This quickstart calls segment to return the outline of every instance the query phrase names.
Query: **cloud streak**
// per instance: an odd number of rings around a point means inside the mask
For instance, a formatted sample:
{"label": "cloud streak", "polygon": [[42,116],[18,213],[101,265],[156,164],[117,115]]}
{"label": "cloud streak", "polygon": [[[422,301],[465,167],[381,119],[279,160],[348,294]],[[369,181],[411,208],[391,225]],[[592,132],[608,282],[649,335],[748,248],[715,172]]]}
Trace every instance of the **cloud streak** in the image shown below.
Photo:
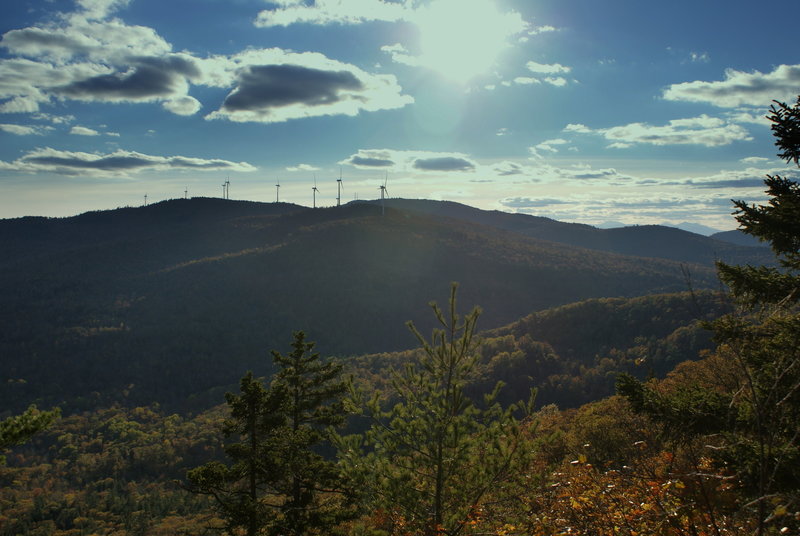
{"label": "cloud streak", "polygon": [[710,82],[704,81],[696,81],[673,84],[663,92],[663,96],[665,100],[705,103],[720,107],[731,108],[742,106],[753,106],[764,108],[774,99],[785,101],[793,101],[800,86],[800,64],[790,65],[777,66],[771,73],[763,73],[759,71],[747,72],[731,69],[725,71],[723,80]]}
{"label": "cloud streak", "polygon": [[466,155],[459,153],[451,153],[424,151],[405,151],[389,149],[362,149],[339,163],[363,169],[382,169],[396,172],[447,173],[472,172],[478,168],[478,164]]}
{"label": "cloud streak", "polygon": [[222,170],[242,172],[256,171],[255,167],[245,162],[233,162],[220,159],[207,159],[179,156],[154,156],[132,151],[119,150],[106,154],[64,151],[47,147],[33,150],[12,163],[2,162],[2,169],[26,172],[46,172],[67,175],[114,176],[128,176],[132,173],[151,171],[187,170],[196,171],[217,171]]}
{"label": "cloud streak", "polygon": [[707,147],[718,147],[741,141],[749,141],[753,139],[745,128],[738,125],[727,123],[723,120],[703,114],[697,117],[671,120],[665,125],[656,126],[645,123],[635,123],[604,129],[591,129],[585,125],[579,124],[569,124],[562,131],[580,134],[597,134],[601,135],[610,142],[609,148],[623,149],[642,144],[661,146],[678,145],[699,145]]}

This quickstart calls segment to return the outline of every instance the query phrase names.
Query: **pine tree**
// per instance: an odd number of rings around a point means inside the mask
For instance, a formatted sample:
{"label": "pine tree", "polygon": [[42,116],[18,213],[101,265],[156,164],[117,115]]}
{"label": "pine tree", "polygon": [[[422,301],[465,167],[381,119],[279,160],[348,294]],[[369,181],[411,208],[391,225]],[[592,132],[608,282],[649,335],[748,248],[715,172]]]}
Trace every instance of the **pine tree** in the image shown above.
{"label": "pine tree", "polygon": [[[728,385],[707,386],[689,385],[677,392],[664,395],[625,375],[619,379],[618,390],[630,400],[634,408],[651,416],[673,437],[698,437],[713,434],[722,441],[706,454],[721,466],[734,469],[743,489],[747,506],[753,508],[758,535],[766,534],[771,526],[783,528],[787,531],[800,530],[800,309],[800,184],[781,176],[767,176],[765,182],[770,199],[767,205],[753,205],[736,200],[734,214],[742,230],[770,244],[779,261],[780,267],[718,265],[720,278],[729,288],[738,310],[711,323],[718,346],[715,357],[727,367]],[[777,101],[770,114],[780,158],[800,165],[800,97],[793,107]]]}
{"label": "pine tree", "polygon": [[212,496],[216,502],[218,511],[225,521],[225,529],[232,534],[237,534],[241,528],[249,536],[264,534],[274,516],[273,505],[267,500],[272,496],[271,483],[284,468],[272,455],[273,434],[282,424],[279,399],[265,389],[264,384],[249,372],[240,380],[240,395],[226,393],[226,401],[230,410],[230,417],[224,422],[223,433],[226,439],[238,439],[238,442],[228,442],[223,449],[232,463],[228,465],[217,461],[211,462],[187,472],[188,488],[192,492]]}
{"label": "pine tree", "polygon": [[272,357],[279,368],[268,388],[249,371],[241,381],[241,395],[227,394],[226,398],[231,414],[224,427],[225,437],[241,440],[225,445],[224,451],[233,464],[210,462],[187,473],[189,491],[213,496],[231,534],[244,530],[248,536],[329,534],[333,527],[348,516],[350,511],[344,501],[343,481],[334,462],[325,459],[317,450],[329,437],[328,429],[344,422],[344,410],[341,398],[347,387],[339,380],[341,365],[331,362],[322,364],[319,354],[313,352],[314,343],[305,342],[303,331],[294,333],[293,350],[285,356],[273,350]]}
{"label": "pine tree", "polygon": [[422,345],[418,361],[392,373],[392,384],[397,403],[390,409],[382,411],[378,394],[366,404],[366,412],[374,423],[364,436],[351,436],[340,441],[340,460],[351,476],[361,487],[366,505],[387,515],[394,528],[404,534],[445,535],[466,534],[484,502],[515,469],[525,452],[521,423],[513,416],[516,410],[529,413],[533,402],[503,408],[495,401],[500,385],[478,405],[467,396],[466,389],[475,376],[479,342],[475,336],[476,323],[480,312],[477,308],[462,319],[456,312],[456,285],[452,286],[448,317],[435,303],[430,304],[440,325],[429,342],[410,322],[409,327]]}
{"label": "pine tree", "polygon": [[285,356],[273,350],[273,361],[280,367],[270,386],[270,391],[283,401],[281,408],[284,421],[273,444],[275,449],[271,455],[280,459],[284,470],[272,482],[273,490],[284,499],[278,510],[281,514],[274,524],[274,534],[297,536],[315,534],[329,534],[327,530],[350,516],[343,479],[335,462],[325,459],[317,449],[330,438],[329,430],[344,423],[345,413],[342,397],[346,391],[346,383],[340,380],[342,365],[334,362],[321,363],[319,354],[313,351],[314,343],[305,342],[304,332],[297,332],[290,353]]}

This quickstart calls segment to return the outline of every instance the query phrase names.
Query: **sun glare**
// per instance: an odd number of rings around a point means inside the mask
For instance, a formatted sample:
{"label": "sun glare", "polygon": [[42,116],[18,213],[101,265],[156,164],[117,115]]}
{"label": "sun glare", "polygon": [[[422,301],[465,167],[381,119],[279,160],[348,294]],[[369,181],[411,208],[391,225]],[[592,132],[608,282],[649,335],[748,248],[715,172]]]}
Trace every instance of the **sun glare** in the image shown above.
{"label": "sun glare", "polygon": [[500,13],[492,0],[435,0],[425,8],[419,9],[417,23],[420,33],[420,63],[455,81],[464,82],[475,76],[486,72],[491,68],[501,51],[509,45],[508,38],[525,29],[525,23],[517,12]]}

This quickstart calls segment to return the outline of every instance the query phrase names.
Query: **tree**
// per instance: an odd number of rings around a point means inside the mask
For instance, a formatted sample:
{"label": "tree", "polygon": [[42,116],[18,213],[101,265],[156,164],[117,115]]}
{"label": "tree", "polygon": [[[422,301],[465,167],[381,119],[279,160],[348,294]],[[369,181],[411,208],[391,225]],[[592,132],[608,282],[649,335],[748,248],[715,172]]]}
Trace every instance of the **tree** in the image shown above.
{"label": "tree", "polygon": [[408,363],[402,371],[392,371],[393,397],[398,401],[389,410],[381,410],[379,394],[366,403],[355,394],[357,405],[364,405],[372,424],[364,436],[351,436],[340,441],[340,461],[364,491],[364,500],[368,506],[381,511],[389,521],[390,529],[415,534],[452,536],[467,533],[486,500],[514,470],[526,450],[521,424],[513,414],[518,410],[530,415],[532,402],[503,408],[495,401],[501,383],[478,404],[467,396],[465,389],[475,377],[479,342],[475,336],[476,324],[480,311],[476,308],[462,319],[456,312],[456,284],[451,291],[448,316],[434,303],[430,304],[441,328],[434,330],[430,342],[409,322],[409,328],[422,345],[416,362]]}
{"label": "tree", "polygon": [[[25,442],[36,433],[49,427],[56,418],[61,414],[58,408],[48,411],[41,411],[37,409],[35,405],[31,405],[26,411],[19,415],[9,417],[0,422],[0,452],[1,452],[13,446],[19,445]],[[5,465],[5,456],[0,455],[0,465]]]}
{"label": "tree", "polygon": [[230,417],[224,422],[223,433],[226,438],[240,438],[239,442],[225,444],[224,451],[233,464],[229,465],[216,461],[211,462],[187,472],[188,488],[191,492],[213,496],[219,511],[226,523],[225,529],[235,535],[242,528],[248,536],[255,536],[265,533],[274,506],[265,500],[270,496],[269,484],[281,468],[273,460],[270,453],[270,445],[274,430],[282,424],[278,410],[280,405],[276,397],[267,391],[261,382],[249,371],[240,381],[240,395],[226,393],[226,401],[230,410]]}
{"label": "tree", "polygon": [[[786,527],[787,531],[800,528],[800,309],[800,184],[781,176],[767,176],[765,182],[770,199],[767,205],[754,205],[734,200],[735,216],[742,230],[770,244],[779,261],[779,267],[718,265],[720,278],[729,288],[738,310],[711,323],[718,346],[715,357],[721,365],[719,381],[703,384],[686,384],[684,388],[668,394],[660,393],[627,377],[620,378],[618,388],[638,410],[648,414],[677,435],[696,437],[715,433],[718,440],[706,455],[717,461],[718,467],[733,467],[741,483],[747,506],[754,508],[757,535],[766,534],[772,526]],[[800,165],[800,97],[794,107],[778,102],[771,109],[770,119],[781,159]]]}
{"label": "tree", "polygon": [[325,459],[316,449],[330,438],[330,429],[345,423],[345,410],[342,398],[347,389],[346,382],[339,380],[343,365],[333,362],[321,362],[319,354],[313,351],[314,343],[305,343],[304,332],[296,332],[291,352],[285,356],[273,350],[273,360],[280,368],[270,386],[270,391],[282,400],[281,409],[284,420],[270,455],[281,460],[284,470],[278,473],[272,483],[275,492],[284,498],[279,510],[281,515],[274,524],[274,533],[285,535],[329,534],[329,528],[350,517],[344,481],[335,462]]}
{"label": "tree", "polygon": [[341,365],[334,363],[321,363],[319,354],[312,352],[315,343],[305,342],[305,333],[295,332],[291,353],[285,356],[273,350],[272,356],[279,369],[268,388],[249,372],[241,379],[241,395],[225,394],[231,414],[223,429],[226,438],[238,437],[241,441],[227,444],[223,449],[233,463],[210,462],[187,473],[190,491],[213,496],[226,523],[226,529],[234,535],[246,530],[247,536],[329,534],[329,529],[348,515],[348,510],[337,497],[342,497],[342,479],[334,463],[325,459],[316,449],[328,438],[328,427],[341,424],[345,418],[341,398],[347,386],[339,379]]}

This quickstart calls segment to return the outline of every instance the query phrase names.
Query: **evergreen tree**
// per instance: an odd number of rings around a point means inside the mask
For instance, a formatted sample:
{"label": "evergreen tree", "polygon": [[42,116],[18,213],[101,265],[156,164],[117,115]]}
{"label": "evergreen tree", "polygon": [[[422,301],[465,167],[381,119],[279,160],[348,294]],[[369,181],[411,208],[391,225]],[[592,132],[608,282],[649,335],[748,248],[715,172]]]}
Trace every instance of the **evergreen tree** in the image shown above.
{"label": "evergreen tree", "polygon": [[466,534],[490,493],[495,493],[505,479],[513,472],[525,453],[523,433],[514,412],[520,410],[530,413],[532,402],[503,409],[495,400],[501,384],[478,405],[464,391],[475,377],[479,343],[474,333],[480,311],[476,308],[462,319],[456,312],[456,285],[452,286],[448,317],[435,303],[430,304],[441,327],[434,330],[430,343],[410,322],[409,327],[422,345],[418,360],[409,364],[401,371],[392,371],[392,385],[397,402],[390,410],[381,410],[379,394],[366,403],[366,413],[374,422],[364,436],[351,436],[340,441],[340,460],[347,471],[361,487],[365,504],[374,510],[379,510],[390,519],[391,529],[404,534],[447,535]]}
{"label": "evergreen tree", "polygon": [[282,401],[281,410],[284,419],[273,443],[274,450],[270,455],[280,460],[283,468],[272,481],[273,490],[284,499],[279,508],[280,515],[274,523],[273,534],[297,536],[315,534],[330,534],[330,528],[349,517],[343,479],[336,464],[320,455],[318,448],[330,438],[330,429],[344,423],[345,413],[342,397],[347,390],[346,383],[340,380],[342,365],[334,362],[321,363],[319,354],[313,351],[314,343],[305,342],[304,332],[296,332],[291,352],[285,355],[272,351],[274,362],[280,367],[269,388]]}
{"label": "evergreen tree", "polygon": [[265,535],[295,535],[330,534],[331,528],[347,517],[349,511],[343,500],[343,481],[334,463],[325,459],[317,450],[328,438],[328,428],[343,423],[344,410],[341,398],[347,387],[339,380],[341,365],[334,363],[321,363],[319,353],[313,352],[314,343],[305,342],[303,331],[294,333],[293,350],[285,356],[273,350],[272,356],[279,369],[268,388],[249,372],[241,380],[241,395],[226,394],[231,413],[223,431],[226,438],[239,438],[240,442],[228,443],[223,449],[232,463],[210,462],[187,473],[189,491],[213,496],[231,534],[237,534],[243,529],[248,536]]}
{"label": "evergreen tree", "polygon": [[193,492],[212,496],[216,502],[218,511],[225,521],[225,528],[231,534],[239,534],[240,528],[249,536],[267,534],[266,530],[274,516],[274,505],[267,500],[272,496],[271,483],[283,468],[273,456],[271,451],[275,430],[282,425],[279,398],[267,391],[261,381],[253,377],[252,372],[248,372],[240,381],[240,395],[226,393],[225,397],[231,413],[223,427],[223,434],[227,439],[238,438],[239,442],[228,442],[223,449],[232,463],[228,465],[217,461],[210,462],[187,473],[188,489]]}
{"label": "evergreen tree", "polygon": [[[729,287],[731,295],[740,308],[735,313],[724,316],[711,324],[718,347],[715,357],[725,364],[725,380],[714,386],[690,385],[679,391],[665,395],[626,376],[620,378],[617,389],[631,401],[634,408],[651,416],[673,437],[695,437],[712,434],[722,441],[707,453],[721,467],[733,468],[742,485],[747,507],[754,507],[758,535],[767,534],[774,527],[800,531],[800,311],[797,304],[800,300],[800,184],[784,177],[769,175],[765,181],[770,199],[767,205],[752,205],[735,200],[735,216],[743,231],[769,243],[779,260],[780,267],[718,265],[720,277]],[[800,101],[798,97],[798,103],[793,106],[775,102],[770,115],[782,159],[800,165]]]}

